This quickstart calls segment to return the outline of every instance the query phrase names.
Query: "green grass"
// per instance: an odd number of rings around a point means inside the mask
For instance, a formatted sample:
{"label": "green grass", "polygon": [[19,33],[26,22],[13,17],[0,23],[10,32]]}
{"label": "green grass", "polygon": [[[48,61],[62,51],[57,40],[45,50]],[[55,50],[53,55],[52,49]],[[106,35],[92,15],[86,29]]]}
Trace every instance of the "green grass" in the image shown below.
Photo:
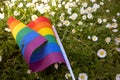
{"label": "green grass", "polygon": [[[20,20],[26,24],[30,22],[31,20],[31,16],[34,14],[38,16],[44,15],[44,16],[48,17],[55,26],[58,32],[59,36],[60,37],[66,52],[72,67],[74,73],[76,78],[78,77],[79,73],[85,73],[88,75],[88,79],[91,80],[115,80],[115,78],[116,74],[120,74],[120,52],[116,51],[116,47],[120,47],[120,45],[116,45],[114,39],[118,37],[119,39],[120,35],[120,16],[116,16],[117,13],[120,12],[120,1],[116,0],[111,0],[111,2],[107,1],[109,0],[104,0],[104,5],[99,8],[98,11],[93,13],[94,17],[93,19],[82,20],[82,16],[81,14],[77,16],[80,16],[74,21],[70,20],[69,17],[70,15],[66,13],[66,11],[63,5],[61,9],[51,6],[50,12],[52,12],[53,11],[57,13],[53,16],[50,15],[49,12],[43,13],[45,14],[40,14],[40,12],[36,10],[34,12],[33,7],[27,8],[25,7],[23,8],[19,8],[16,6],[20,3],[18,2],[23,2],[24,6],[27,5],[25,4],[31,1],[31,0],[24,2],[22,0],[18,0],[12,8],[9,8],[9,7],[5,5],[4,1],[0,1],[0,7],[4,7],[3,11],[5,15],[4,19],[0,19],[0,56],[2,56],[2,60],[0,63],[0,80],[65,80],[65,74],[69,72],[64,64],[60,64],[58,69],[56,70],[53,65],[41,72],[27,74],[28,66],[24,60],[20,50],[17,45],[11,33],[5,31],[4,28],[8,27],[7,24],[7,19],[11,16],[13,16]],[[59,17],[63,11],[65,14],[65,20],[69,20],[71,24],[67,28],[64,24],[61,28],[56,25],[60,22]],[[114,29],[109,29],[105,27],[107,23],[113,23],[112,22],[113,17],[117,20],[118,28],[117,28],[119,31],[115,33],[111,31]],[[105,49],[107,53],[107,57],[100,59],[97,55],[97,51],[102,48]],[[109,21],[106,23],[98,24],[97,21],[98,18],[105,18]],[[87,39],[88,36],[92,36],[95,35],[98,37],[98,41],[95,42],[90,39]],[[72,13],[76,12],[79,13],[79,8],[80,10],[81,5],[78,5],[77,8],[73,8],[73,9]],[[21,12],[19,16],[14,16],[13,11],[17,10]],[[108,45],[105,41],[106,36],[107,37],[111,37],[111,41]],[[89,6],[90,6],[94,3],[92,3],[88,0],[80,0],[81,1],[80,3],[84,2],[88,2]],[[83,21],[83,25],[78,26],[77,22],[79,21]],[[76,29],[76,33],[72,33],[72,29]],[[107,8],[108,10],[109,8],[110,12],[111,13],[106,13]],[[97,4],[98,3],[102,0],[97,0]],[[51,5],[51,1],[47,4]],[[26,8],[27,10],[25,13],[24,9]],[[90,23],[94,23],[91,27]],[[63,0],[67,2],[69,0]],[[37,2],[41,4],[41,1]],[[79,31],[82,29],[84,31]],[[2,13],[1,9],[0,13]],[[39,78],[39,79],[36,78],[40,77]],[[71,78],[68,79],[71,80]]]}

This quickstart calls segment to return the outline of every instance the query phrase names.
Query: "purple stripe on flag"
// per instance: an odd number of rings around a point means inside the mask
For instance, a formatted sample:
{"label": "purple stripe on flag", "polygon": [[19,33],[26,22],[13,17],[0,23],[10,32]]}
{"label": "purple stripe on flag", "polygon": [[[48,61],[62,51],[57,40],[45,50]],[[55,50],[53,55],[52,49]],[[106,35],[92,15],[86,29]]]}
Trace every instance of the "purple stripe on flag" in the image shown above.
{"label": "purple stripe on flag", "polygon": [[34,50],[41,46],[47,41],[44,37],[40,36],[37,37],[29,43],[25,49],[24,57],[27,63],[29,64],[30,60],[30,58]]}
{"label": "purple stripe on flag", "polygon": [[54,52],[49,54],[41,60],[34,63],[30,63],[30,65],[29,65],[31,70],[37,72],[37,71],[41,71],[45,69],[51,65],[55,63],[60,62],[65,63],[64,59],[61,53],[58,53]]}

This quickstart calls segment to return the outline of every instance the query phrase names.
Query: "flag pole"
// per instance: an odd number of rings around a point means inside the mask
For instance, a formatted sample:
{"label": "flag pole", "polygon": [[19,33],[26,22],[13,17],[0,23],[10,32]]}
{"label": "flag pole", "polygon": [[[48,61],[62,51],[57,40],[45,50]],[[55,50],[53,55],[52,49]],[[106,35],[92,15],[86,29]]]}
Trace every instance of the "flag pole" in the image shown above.
{"label": "flag pole", "polygon": [[72,80],[75,80],[74,73],[73,72],[69,61],[65,51],[60,39],[56,30],[54,26],[52,26],[54,32],[56,37],[61,50],[64,58],[67,66],[72,78]]}

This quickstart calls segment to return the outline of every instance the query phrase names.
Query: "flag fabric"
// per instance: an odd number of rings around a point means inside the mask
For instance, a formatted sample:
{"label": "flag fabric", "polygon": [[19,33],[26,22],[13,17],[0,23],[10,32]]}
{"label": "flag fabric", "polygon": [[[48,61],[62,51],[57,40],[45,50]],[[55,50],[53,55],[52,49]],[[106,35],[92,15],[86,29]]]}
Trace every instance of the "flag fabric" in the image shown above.
{"label": "flag fabric", "polygon": [[11,30],[12,33],[14,38],[15,38],[16,42],[21,50],[23,56],[25,60],[29,66],[30,69],[35,72],[40,71],[41,71],[47,68],[51,65],[55,63],[60,62],[65,63],[65,61],[60,48],[57,42],[54,32],[52,28],[52,26],[48,18],[42,16],[38,18],[34,21],[31,21],[30,23],[26,25],[18,20],[12,17],[11,16],[8,20],[8,25]]}

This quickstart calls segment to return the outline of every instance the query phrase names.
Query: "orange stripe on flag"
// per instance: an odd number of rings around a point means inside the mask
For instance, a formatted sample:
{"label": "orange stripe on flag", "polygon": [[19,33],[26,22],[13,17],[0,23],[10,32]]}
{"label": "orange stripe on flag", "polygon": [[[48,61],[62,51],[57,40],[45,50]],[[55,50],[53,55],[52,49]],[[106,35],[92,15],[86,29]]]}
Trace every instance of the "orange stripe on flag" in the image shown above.
{"label": "orange stripe on flag", "polygon": [[43,28],[47,27],[52,29],[52,25],[50,23],[46,22],[40,22],[40,23],[33,27],[32,29],[36,31],[38,31]]}
{"label": "orange stripe on flag", "polygon": [[12,31],[16,25],[20,23],[18,20],[14,20],[10,25],[9,27],[11,30]]}

